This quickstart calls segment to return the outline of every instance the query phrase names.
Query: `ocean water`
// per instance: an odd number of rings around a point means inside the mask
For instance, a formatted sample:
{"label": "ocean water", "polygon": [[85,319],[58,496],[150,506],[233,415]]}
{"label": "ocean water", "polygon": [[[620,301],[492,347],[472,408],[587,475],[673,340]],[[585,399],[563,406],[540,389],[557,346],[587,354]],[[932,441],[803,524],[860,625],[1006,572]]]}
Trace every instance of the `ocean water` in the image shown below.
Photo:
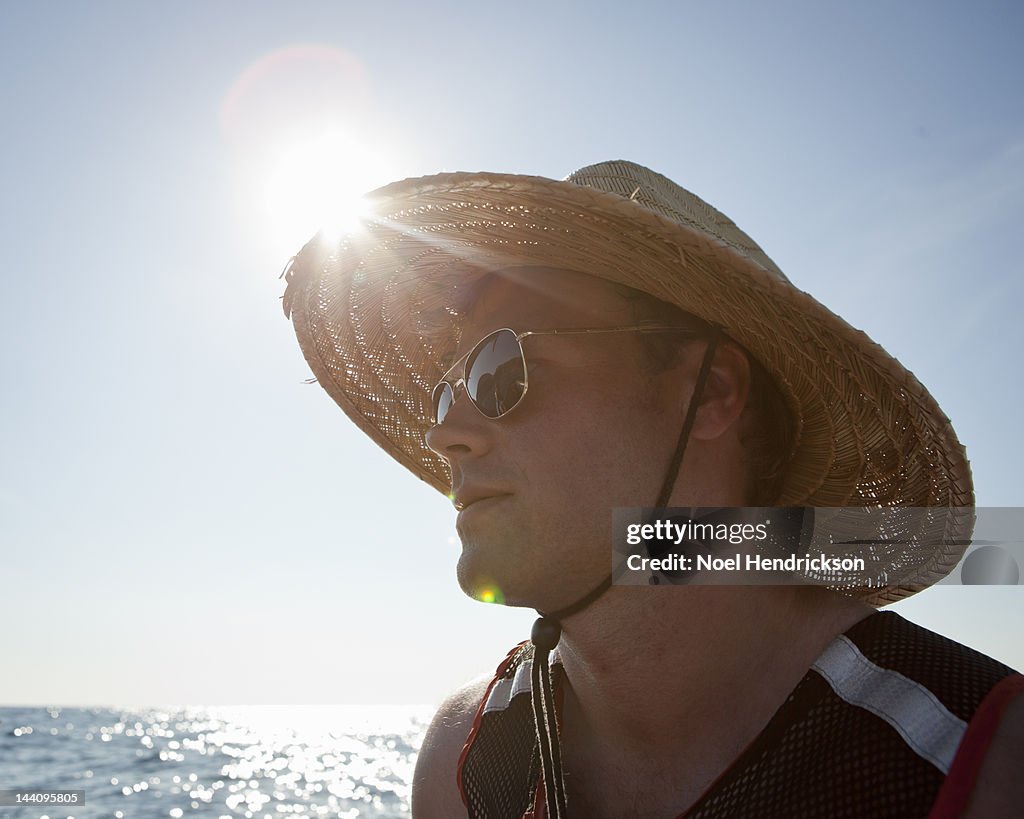
{"label": "ocean water", "polygon": [[272,707],[148,708],[0,708],[0,789],[85,790],[85,806],[0,807],[0,819],[113,817],[117,819],[186,819],[191,816],[272,819],[287,817],[334,817],[379,819],[409,816],[412,771],[432,712],[429,707]]}

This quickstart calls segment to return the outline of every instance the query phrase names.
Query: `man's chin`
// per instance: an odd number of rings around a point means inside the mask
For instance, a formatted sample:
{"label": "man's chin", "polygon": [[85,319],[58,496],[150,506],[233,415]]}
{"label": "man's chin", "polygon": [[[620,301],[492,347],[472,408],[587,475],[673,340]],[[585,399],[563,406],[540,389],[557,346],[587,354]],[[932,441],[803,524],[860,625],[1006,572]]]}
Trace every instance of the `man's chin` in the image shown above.
{"label": "man's chin", "polygon": [[531,606],[523,599],[522,590],[510,572],[483,558],[474,547],[464,547],[457,568],[458,582],[465,594],[478,601],[511,606]]}

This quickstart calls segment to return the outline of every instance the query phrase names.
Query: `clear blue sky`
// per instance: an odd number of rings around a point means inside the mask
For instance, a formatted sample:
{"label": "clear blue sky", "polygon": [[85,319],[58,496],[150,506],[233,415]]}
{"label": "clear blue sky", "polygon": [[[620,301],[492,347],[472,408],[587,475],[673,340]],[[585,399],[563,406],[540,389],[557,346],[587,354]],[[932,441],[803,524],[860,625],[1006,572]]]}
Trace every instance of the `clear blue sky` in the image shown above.
{"label": "clear blue sky", "polygon": [[[1024,224],[1024,10],[1015,2],[814,3],[601,3],[22,3],[0,0],[0,233],[4,249],[4,317],[0,327],[0,545],[1,703],[432,703],[457,684],[495,665],[511,645],[527,636],[532,614],[471,603],[457,590],[452,509],[359,434],[310,376],[279,305],[281,267],[319,225],[317,184],[333,180],[333,190],[447,170],[497,170],[559,177],[600,159],[629,158],[663,172],[720,208],[759,242],[794,282],[887,347],[932,390],[968,448],[980,506],[1024,506],[1020,425]],[[1022,589],[934,589],[899,607],[911,618],[1023,667]]]}

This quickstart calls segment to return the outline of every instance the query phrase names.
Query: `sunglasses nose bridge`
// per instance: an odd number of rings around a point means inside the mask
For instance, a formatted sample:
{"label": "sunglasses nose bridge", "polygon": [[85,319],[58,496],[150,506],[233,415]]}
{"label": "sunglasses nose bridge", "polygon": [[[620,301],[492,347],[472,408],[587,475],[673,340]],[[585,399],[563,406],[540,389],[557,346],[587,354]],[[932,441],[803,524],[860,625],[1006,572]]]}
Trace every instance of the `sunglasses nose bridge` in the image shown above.
{"label": "sunglasses nose bridge", "polygon": [[[445,417],[458,397],[458,390],[461,385],[463,392],[468,392],[466,385],[466,363],[471,353],[467,353],[454,361],[451,365],[443,374],[432,391],[432,399],[433,421],[436,426],[443,423]],[[447,386],[450,398],[442,411],[441,406],[444,400],[444,393],[443,386]]]}
{"label": "sunglasses nose bridge", "polygon": [[[465,378],[461,377],[453,381],[447,375],[434,388],[432,401],[433,407],[433,421],[434,425],[442,424],[459,397],[459,391],[468,396]],[[448,399],[444,398],[447,393]]]}

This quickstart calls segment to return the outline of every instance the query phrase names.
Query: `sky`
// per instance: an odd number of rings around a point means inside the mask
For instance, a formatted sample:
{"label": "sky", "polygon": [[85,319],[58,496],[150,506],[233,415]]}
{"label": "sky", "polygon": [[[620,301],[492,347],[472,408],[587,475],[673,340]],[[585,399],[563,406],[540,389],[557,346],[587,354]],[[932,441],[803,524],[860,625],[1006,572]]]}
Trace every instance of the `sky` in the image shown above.
{"label": "sky", "polygon": [[[534,613],[481,604],[462,596],[453,571],[459,550],[451,505],[367,440],[315,384],[280,308],[281,268],[306,240],[359,193],[396,179],[454,170],[486,170],[560,177],[601,159],[631,159],[668,176],[725,212],[759,243],[793,281],[888,349],[932,391],[968,449],[979,506],[1022,506],[1020,418],[1024,235],[1023,9],[1014,2],[718,3],[365,3],[330,2],[28,3],[0,0],[0,233],[5,253],[0,350],[0,623],[0,704],[434,704],[458,684],[494,668],[511,646],[528,636]],[[905,616],[1022,668],[1024,597],[1020,586],[932,589],[895,607]]]}

